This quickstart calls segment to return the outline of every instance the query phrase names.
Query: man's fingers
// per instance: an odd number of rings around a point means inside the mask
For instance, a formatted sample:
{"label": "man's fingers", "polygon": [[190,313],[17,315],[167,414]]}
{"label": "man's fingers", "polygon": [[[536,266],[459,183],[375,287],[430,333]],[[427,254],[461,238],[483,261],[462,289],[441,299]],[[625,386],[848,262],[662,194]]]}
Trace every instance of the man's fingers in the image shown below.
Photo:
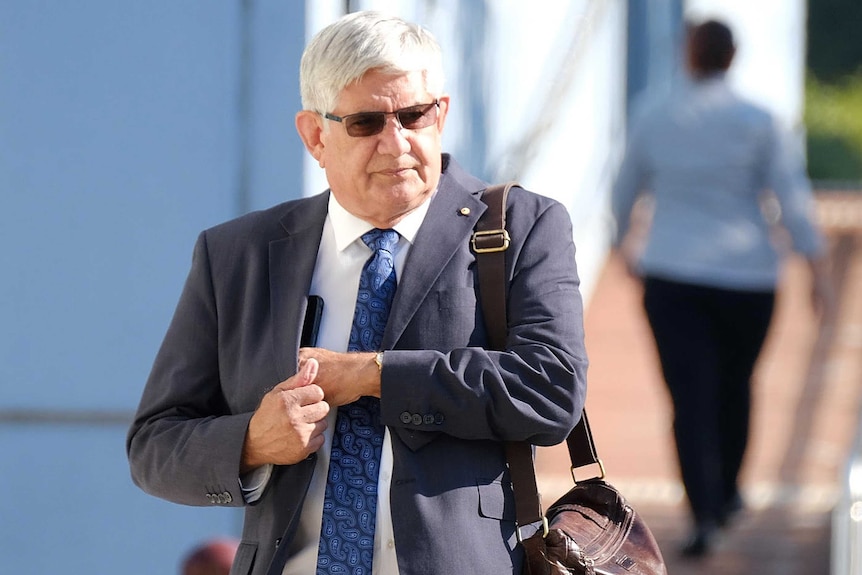
{"label": "man's fingers", "polygon": [[313,358],[310,358],[300,363],[299,371],[297,375],[302,382],[300,385],[307,385],[313,382],[317,376],[319,369],[319,364],[317,360]]}
{"label": "man's fingers", "polygon": [[[293,394],[296,404],[303,407],[311,406],[315,404],[324,403],[324,392],[318,385],[308,385],[292,390],[288,390]],[[324,409],[328,412],[328,406]]]}
{"label": "man's fingers", "polygon": [[280,391],[285,391],[295,389],[309,385],[316,379],[319,369],[319,364],[317,360],[313,358],[300,361],[299,369],[297,373],[286,380],[279,383],[272,389]]}

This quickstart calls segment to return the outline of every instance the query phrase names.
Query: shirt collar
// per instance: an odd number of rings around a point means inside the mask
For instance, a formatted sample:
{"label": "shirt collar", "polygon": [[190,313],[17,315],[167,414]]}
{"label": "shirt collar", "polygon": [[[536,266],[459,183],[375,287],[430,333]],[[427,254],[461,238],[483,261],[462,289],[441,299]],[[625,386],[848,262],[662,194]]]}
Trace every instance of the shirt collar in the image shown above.
{"label": "shirt collar", "polygon": [[[371,224],[352,214],[339,204],[334,195],[330,191],[328,205],[328,216],[332,225],[336,242],[337,251],[342,251],[368,231],[374,228]],[[393,229],[398,232],[401,237],[412,244],[427,213],[431,199],[436,194],[436,190],[428,199],[402,219]]]}

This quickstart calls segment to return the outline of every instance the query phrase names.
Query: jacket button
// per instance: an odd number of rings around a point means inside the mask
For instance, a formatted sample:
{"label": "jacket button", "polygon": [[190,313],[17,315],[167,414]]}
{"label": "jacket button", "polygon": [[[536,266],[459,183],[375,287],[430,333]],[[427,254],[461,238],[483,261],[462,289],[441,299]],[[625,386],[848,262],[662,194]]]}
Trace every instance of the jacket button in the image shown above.
{"label": "jacket button", "polygon": [[410,413],[406,411],[400,415],[400,419],[402,423],[407,424],[411,423],[412,419],[412,417]]}
{"label": "jacket button", "polygon": [[419,414],[413,414],[411,420],[412,418],[412,423],[417,426],[422,424],[423,419],[421,415]]}
{"label": "jacket button", "polygon": [[444,416],[442,413],[438,413],[436,414],[435,415],[435,424],[440,425],[444,422]]}
{"label": "jacket button", "polygon": [[427,425],[431,425],[435,422],[435,418],[434,415],[430,414],[426,414],[423,418],[423,423]]}

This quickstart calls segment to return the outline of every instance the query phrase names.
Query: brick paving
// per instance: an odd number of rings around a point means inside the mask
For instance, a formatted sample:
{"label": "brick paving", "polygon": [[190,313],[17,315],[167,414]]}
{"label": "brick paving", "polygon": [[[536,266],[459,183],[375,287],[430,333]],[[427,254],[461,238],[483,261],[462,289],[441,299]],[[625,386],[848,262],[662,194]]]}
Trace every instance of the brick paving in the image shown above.
{"label": "brick paving", "polygon": [[[618,261],[608,260],[586,309],[587,350],[591,359],[587,405],[599,453],[611,480],[648,521],[663,551],[671,575],[734,574],[829,575],[830,514],[840,490],[839,482],[856,433],[862,401],[862,192],[818,194],[818,217],[829,239],[839,304],[835,317],[819,318],[810,307],[807,267],[798,257],[789,260],[779,293],[775,320],[755,375],[752,437],[742,475],[742,488],[748,509],[725,533],[714,554],[702,561],[681,560],[677,551],[690,527],[673,450],[669,405],[646,320],[640,306],[640,285],[628,276]],[[565,449],[560,446],[538,450],[537,471],[544,504],[549,504],[572,485]]]}

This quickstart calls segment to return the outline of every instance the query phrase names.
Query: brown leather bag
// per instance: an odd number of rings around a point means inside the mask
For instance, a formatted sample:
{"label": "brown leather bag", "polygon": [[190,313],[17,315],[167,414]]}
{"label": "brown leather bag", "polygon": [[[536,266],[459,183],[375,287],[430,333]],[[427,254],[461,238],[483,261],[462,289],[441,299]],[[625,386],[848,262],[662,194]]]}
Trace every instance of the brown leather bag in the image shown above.
{"label": "brown leather bag", "polygon": [[[505,445],[516,505],[516,523],[518,539],[525,552],[523,575],[667,575],[666,567],[660,550],[649,528],[617,489],[604,480],[604,467],[597,454],[585,410],[580,420],[567,439],[574,480],[576,469],[589,465],[598,466],[599,476],[575,482],[575,486],[543,514],[536,482],[532,446],[525,442],[510,442]],[[510,239],[504,224],[508,193],[514,182],[487,188],[481,197],[488,207],[477,224],[472,243],[477,261],[481,304],[492,349],[504,349],[507,330],[505,291],[505,255]],[[536,533],[523,540],[521,529],[536,523],[541,525]]]}

